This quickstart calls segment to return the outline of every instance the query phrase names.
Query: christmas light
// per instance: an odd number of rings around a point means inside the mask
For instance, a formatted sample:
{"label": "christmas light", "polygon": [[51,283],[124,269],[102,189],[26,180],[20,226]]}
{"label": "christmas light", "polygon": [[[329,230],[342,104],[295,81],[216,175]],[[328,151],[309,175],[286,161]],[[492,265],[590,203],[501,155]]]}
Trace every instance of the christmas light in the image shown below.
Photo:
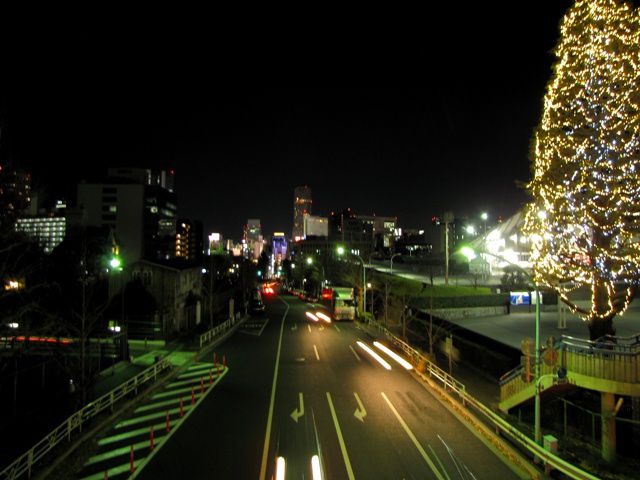
{"label": "christmas light", "polygon": [[[555,52],[558,59],[544,99],[542,119],[535,133],[532,155],[534,178],[527,186],[533,200],[527,205],[524,230],[531,242],[535,278],[538,283],[554,289],[574,313],[578,313],[589,323],[592,339],[613,332],[611,319],[624,312],[633,298],[640,276],[640,182],[636,170],[640,162],[640,14],[625,3],[614,0],[578,0],[565,16],[561,26],[561,38]],[[591,288],[592,305],[590,309],[577,305],[568,295],[582,285]]]}

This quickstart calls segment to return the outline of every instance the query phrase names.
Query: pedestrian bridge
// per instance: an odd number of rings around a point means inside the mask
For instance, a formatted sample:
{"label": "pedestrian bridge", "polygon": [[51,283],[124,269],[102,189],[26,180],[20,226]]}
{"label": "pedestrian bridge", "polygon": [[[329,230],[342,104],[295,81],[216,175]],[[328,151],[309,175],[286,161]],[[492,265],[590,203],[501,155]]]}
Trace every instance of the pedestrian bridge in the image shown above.
{"label": "pedestrian bridge", "polygon": [[[601,392],[630,396],[640,396],[640,334],[629,337],[605,337],[594,341],[562,335],[553,348],[558,353],[544,355],[546,350],[541,351],[541,355],[552,361],[540,363],[540,391],[565,388],[569,385]],[[530,376],[526,374],[522,365],[505,374],[500,380],[500,399],[499,408],[503,413],[535,396],[535,383]],[[567,374],[564,382],[559,383],[555,374],[559,368],[564,368]]]}

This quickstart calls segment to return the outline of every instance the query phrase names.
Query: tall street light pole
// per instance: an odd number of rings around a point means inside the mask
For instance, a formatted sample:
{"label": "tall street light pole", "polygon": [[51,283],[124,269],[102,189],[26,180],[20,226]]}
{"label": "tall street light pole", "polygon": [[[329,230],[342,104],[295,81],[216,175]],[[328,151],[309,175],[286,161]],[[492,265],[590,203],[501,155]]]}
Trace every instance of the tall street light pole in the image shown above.
{"label": "tall street light pole", "polygon": [[[540,387],[539,382],[540,378],[540,293],[537,285],[531,275],[521,266],[509,261],[503,257],[484,251],[478,252],[498,259],[518,269],[527,277],[534,289],[536,298],[535,303],[535,354],[534,377],[535,395],[534,412],[534,434],[536,443],[542,445],[541,431],[540,404]],[[476,253],[471,247],[464,247],[459,251],[470,260],[476,257]]]}
{"label": "tall street light pole", "polygon": [[390,273],[393,274],[393,259],[398,256],[402,256],[401,255],[400,253],[396,253],[391,256],[390,263]]}

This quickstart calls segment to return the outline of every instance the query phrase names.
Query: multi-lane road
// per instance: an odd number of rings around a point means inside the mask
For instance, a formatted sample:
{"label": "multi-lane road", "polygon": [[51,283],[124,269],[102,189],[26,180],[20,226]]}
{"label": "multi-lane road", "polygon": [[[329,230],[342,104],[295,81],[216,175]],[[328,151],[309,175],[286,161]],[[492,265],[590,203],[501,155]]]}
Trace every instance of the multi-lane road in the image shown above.
{"label": "multi-lane road", "polygon": [[[312,457],[317,456],[325,479],[501,479],[520,478],[511,468],[439,402],[435,396],[390,356],[372,345],[374,339],[351,323],[314,322],[306,317],[307,305],[294,297],[282,296],[268,302],[266,323],[236,334],[216,351],[218,356],[225,355],[230,371],[139,474],[137,478],[152,479],[171,478],[274,479],[277,457],[284,458],[287,479],[312,479]],[[389,371],[359,345],[359,341],[370,347],[391,366]]]}

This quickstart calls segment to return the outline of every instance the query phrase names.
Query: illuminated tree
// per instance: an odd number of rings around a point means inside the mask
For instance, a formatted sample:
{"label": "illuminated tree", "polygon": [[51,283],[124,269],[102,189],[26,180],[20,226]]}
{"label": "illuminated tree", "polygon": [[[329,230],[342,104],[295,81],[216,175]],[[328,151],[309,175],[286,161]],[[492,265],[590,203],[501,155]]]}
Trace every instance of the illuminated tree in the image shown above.
{"label": "illuminated tree", "polygon": [[[532,147],[533,179],[527,186],[533,199],[526,208],[525,230],[532,242],[532,259],[536,281],[557,291],[562,299],[588,322],[591,339],[614,333],[612,318],[624,312],[633,298],[640,276],[640,30],[639,13],[626,4],[615,0],[577,0],[567,13],[561,25],[561,38],[555,52],[558,59],[544,99],[542,119],[535,133]],[[585,286],[591,289],[591,307],[578,305],[568,297],[572,291]]]}

